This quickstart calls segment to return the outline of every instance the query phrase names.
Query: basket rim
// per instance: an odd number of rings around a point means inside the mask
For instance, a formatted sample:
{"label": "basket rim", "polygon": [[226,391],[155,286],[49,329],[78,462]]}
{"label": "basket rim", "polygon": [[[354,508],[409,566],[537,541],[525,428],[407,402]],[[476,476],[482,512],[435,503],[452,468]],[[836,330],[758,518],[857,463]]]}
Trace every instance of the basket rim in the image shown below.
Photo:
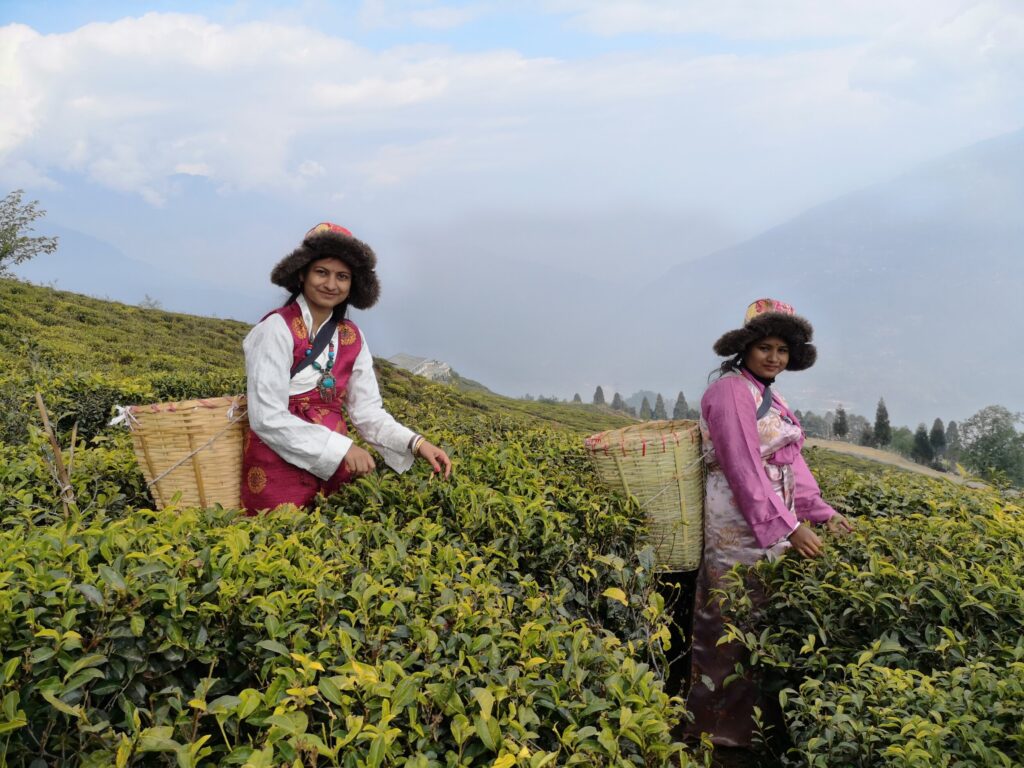
{"label": "basket rim", "polygon": [[597,433],[585,438],[584,443],[586,449],[592,452],[602,452],[614,447],[626,450],[638,448],[642,449],[651,444],[667,447],[669,441],[679,446],[684,440],[691,441],[694,433],[699,431],[699,421],[681,418],[680,420],[665,420],[647,421]]}
{"label": "basket rim", "polygon": [[238,407],[246,404],[246,394],[228,395],[171,402],[161,402],[139,405],[128,405],[128,410],[134,415],[165,413],[172,413],[180,411],[195,410],[201,408],[215,409],[227,407]]}

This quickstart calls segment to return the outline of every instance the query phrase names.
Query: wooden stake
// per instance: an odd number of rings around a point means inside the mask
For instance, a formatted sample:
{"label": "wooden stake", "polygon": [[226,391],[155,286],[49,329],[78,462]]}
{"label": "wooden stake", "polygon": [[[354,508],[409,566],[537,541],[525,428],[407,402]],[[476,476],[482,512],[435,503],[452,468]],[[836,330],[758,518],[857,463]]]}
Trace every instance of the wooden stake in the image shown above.
{"label": "wooden stake", "polygon": [[48,437],[54,456],[55,472],[60,488],[60,496],[64,510],[65,518],[69,516],[70,510],[68,505],[74,503],[73,489],[70,482],[67,470],[63,461],[63,455],[50,421],[41,393],[37,390],[35,394],[37,404],[45,431]]}

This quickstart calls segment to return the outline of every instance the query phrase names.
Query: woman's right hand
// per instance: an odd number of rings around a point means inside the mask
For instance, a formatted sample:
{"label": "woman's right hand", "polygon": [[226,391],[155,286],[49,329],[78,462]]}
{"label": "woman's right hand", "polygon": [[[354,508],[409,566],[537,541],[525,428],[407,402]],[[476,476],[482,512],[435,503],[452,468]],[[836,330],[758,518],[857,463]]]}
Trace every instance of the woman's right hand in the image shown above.
{"label": "woman's right hand", "polygon": [[823,545],[821,540],[813,530],[805,524],[801,523],[793,533],[789,536],[789,540],[794,549],[804,557],[809,558],[818,556],[822,553]]}
{"label": "woman's right hand", "polygon": [[344,457],[343,462],[349,473],[355,477],[359,477],[373,472],[375,468],[375,463],[373,458],[369,452],[353,443],[349,448]]}

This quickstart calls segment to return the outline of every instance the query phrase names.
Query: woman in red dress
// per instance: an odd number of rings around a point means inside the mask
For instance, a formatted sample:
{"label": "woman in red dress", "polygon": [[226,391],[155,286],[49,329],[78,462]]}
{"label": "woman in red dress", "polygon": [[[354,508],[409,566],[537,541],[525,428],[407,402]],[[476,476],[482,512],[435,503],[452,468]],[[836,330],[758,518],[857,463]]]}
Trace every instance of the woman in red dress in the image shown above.
{"label": "woman in red dress", "polygon": [[404,473],[418,456],[430,463],[434,472],[449,476],[452,464],[445,452],[397,421],[384,409],[370,354],[361,331],[345,315],[349,306],[365,310],[377,302],[380,288],[375,271],[376,256],[370,247],[336,224],[322,223],[310,230],[299,247],[275,266],[270,280],[291,292],[287,303],[265,316],[250,332],[243,343],[246,362],[249,425],[243,453],[242,505],[252,513],[289,503],[307,507],[319,493],[330,494],[348,482],[375,469],[374,457],[348,437],[344,411],[360,436],[380,453],[387,465]]}

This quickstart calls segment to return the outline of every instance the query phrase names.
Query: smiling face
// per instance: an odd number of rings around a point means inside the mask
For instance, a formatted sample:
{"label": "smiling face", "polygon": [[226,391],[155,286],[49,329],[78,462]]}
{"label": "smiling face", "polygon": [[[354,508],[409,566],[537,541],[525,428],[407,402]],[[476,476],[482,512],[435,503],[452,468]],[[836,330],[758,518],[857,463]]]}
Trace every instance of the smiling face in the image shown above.
{"label": "smiling face", "polygon": [[744,355],[744,366],[752,373],[763,378],[770,379],[774,378],[785,369],[789,361],[789,343],[780,337],[770,336],[752,343],[747,349]]}
{"label": "smiling face", "polygon": [[336,258],[323,258],[315,260],[308,265],[301,280],[302,293],[314,315],[327,315],[348,298],[352,284],[352,271],[347,264]]}

